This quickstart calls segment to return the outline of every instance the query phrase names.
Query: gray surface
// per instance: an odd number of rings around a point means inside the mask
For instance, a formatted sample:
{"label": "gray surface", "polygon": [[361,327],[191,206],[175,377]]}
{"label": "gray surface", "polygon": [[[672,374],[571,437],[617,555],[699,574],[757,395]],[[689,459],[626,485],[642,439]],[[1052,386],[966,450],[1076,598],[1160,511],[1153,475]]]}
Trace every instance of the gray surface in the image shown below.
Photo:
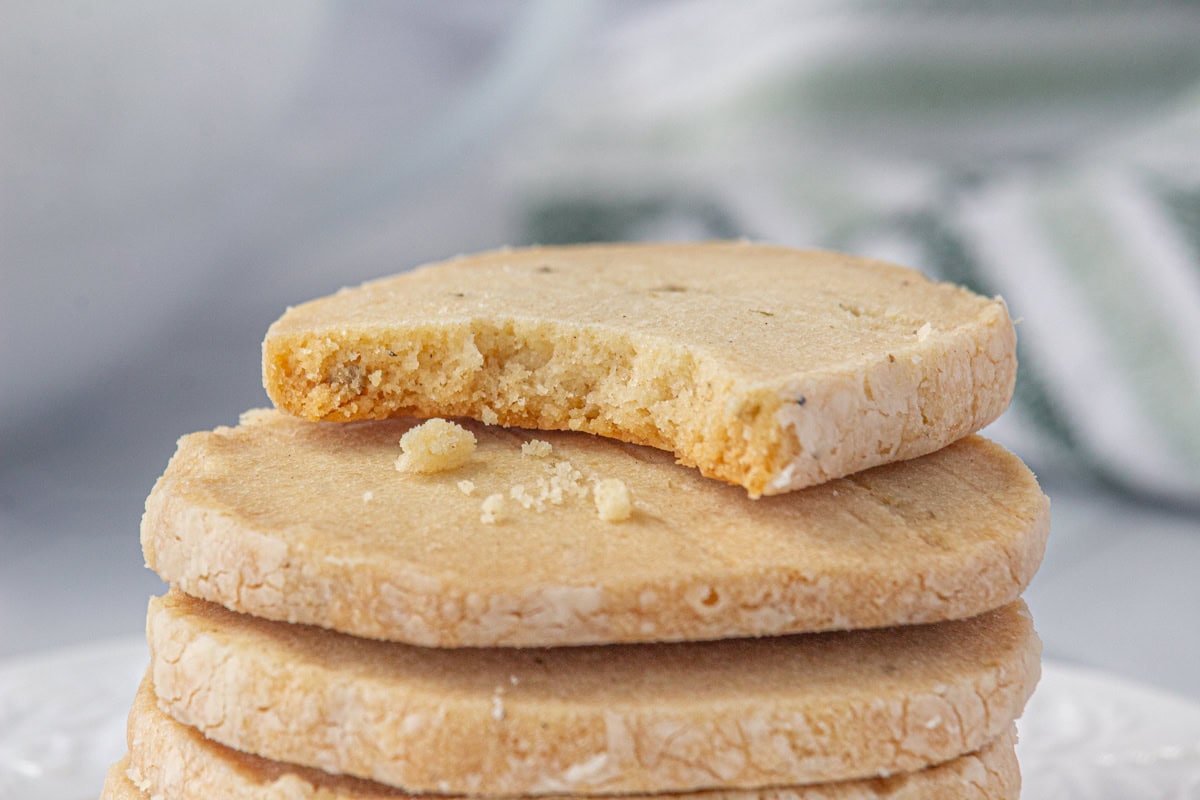
{"label": "gray surface", "polygon": [[1100,492],[1064,488],[1057,491],[1053,485],[1047,487],[1052,499],[1052,531],[1045,561],[1026,594],[1047,656],[1112,671],[1123,676],[1200,698],[1200,627],[1195,623],[1200,600],[1200,525],[1195,516],[1117,500]]}

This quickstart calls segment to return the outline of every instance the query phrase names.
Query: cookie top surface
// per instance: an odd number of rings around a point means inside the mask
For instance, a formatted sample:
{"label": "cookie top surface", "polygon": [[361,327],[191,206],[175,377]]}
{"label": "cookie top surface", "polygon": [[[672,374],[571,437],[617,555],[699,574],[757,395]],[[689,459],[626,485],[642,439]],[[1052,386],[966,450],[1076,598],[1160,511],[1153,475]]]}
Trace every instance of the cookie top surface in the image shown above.
{"label": "cookie top surface", "polygon": [[493,795],[626,793],[777,786],[871,777],[913,771],[975,751],[1009,730],[1038,681],[1040,648],[1026,609],[1020,601],[969,620],[888,629],[692,643],[537,649],[499,648],[444,650],[365,640],[310,627],[265,621],[173,592],[151,603],[147,626],[154,689],[163,710],[216,742],[264,757],[356,776],[417,792]]}
{"label": "cookie top surface", "polygon": [[[703,478],[660,451],[576,433],[531,433],[463,421],[478,443],[466,464],[434,475],[396,471],[399,441],[415,422],[394,420],[343,425],[307,423],[271,410],[246,413],[240,426],[186,436],[147,500],[141,536],[146,562],[165,580],[189,593],[257,616],[314,624],[363,636],[437,646],[528,646],[715,638],[912,623],[970,616],[1017,598],[1040,564],[1048,526],[1048,502],[1028,469],[1000,446],[974,436],[938,452],[782,496],[751,500],[739,489]],[[605,496],[614,483],[623,492],[629,518],[603,519]]]}
{"label": "cookie top surface", "polygon": [[269,329],[264,342],[264,386],[277,407],[306,418],[339,421],[400,415],[461,416],[536,429],[580,430],[669,450],[707,475],[744,486],[752,496],[782,493],[880,464],[931,452],[988,424],[1008,406],[1015,377],[1015,336],[1005,305],[894,265],[838,254],[733,242],[683,244],[606,245],[506,250],[455,259],[370,283],[290,309]]}

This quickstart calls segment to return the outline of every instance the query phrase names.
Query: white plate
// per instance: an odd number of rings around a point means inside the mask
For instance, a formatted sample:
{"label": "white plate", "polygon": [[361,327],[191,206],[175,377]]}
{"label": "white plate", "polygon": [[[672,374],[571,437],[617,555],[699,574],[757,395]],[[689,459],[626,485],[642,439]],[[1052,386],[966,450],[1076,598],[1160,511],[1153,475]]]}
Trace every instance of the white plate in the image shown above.
{"label": "white plate", "polygon": [[[1107,675],[1052,662],[1044,665],[1043,679],[1020,724],[1020,755],[1025,786],[1022,800],[1190,800],[1200,797],[1200,705]],[[147,662],[146,646],[141,639],[122,639],[35,657],[0,662],[0,800],[83,800],[97,797],[106,767],[124,752],[124,717]]]}
{"label": "white plate", "polygon": [[148,661],[145,639],[127,638],[50,652],[44,655],[0,661],[0,800],[94,800],[98,797],[107,767],[125,752],[125,717]]}
{"label": "white plate", "polygon": [[1200,705],[1180,697],[1102,673],[1048,661],[1043,667],[1043,678],[1018,725],[1020,737],[1018,749],[1023,777],[1022,800],[1197,800],[1200,796]]}

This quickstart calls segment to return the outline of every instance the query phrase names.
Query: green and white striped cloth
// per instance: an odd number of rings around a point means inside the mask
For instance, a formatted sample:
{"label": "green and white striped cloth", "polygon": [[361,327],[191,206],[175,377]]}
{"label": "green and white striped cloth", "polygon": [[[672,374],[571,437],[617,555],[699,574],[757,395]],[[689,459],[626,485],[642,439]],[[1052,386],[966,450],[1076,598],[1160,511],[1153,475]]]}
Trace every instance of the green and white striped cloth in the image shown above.
{"label": "green and white striped cloth", "polygon": [[1179,2],[802,2],[697,0],[690,2],[607,6],[505,153],[505,178],[518,188],[524,239],[540,242],[745,236],[795,245],[827,247],[892,259],[1006,299],[1019,324],[1021,368],[1014,408],[990,431],[1046,474],[1068,468],[1145,497],[1200,506],[1200,4]]}

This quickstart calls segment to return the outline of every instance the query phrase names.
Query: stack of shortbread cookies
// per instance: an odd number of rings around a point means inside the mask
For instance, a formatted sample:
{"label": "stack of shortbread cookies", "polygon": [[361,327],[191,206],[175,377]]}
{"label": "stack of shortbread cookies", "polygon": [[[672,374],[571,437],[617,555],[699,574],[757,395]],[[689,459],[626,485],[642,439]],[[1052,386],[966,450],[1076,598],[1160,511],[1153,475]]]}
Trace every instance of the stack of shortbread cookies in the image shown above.
{"label": "stack of shortbread cookies", "polygon": [[264,383],[278,410],[247,411],[237,426],[186,436],[147,500],[141,536],[147,562],[172,588],[149,606],[150,667],[129,716],[129,755],[110,771],[104,798],[398,798],[422,794],[483,797],[707,795],[735,798],[1017,798],[1014,724],[1038,679],[1040,647],[1020,595],[1039,565],[1048,529],[1048,502],[1027,467],[1001,447],[973,434],[1009,404],[1015,375],[1014,328],[1003,304],[878,261],[743,243],[516,249],[454,259],[292,308],[266,333]]}

